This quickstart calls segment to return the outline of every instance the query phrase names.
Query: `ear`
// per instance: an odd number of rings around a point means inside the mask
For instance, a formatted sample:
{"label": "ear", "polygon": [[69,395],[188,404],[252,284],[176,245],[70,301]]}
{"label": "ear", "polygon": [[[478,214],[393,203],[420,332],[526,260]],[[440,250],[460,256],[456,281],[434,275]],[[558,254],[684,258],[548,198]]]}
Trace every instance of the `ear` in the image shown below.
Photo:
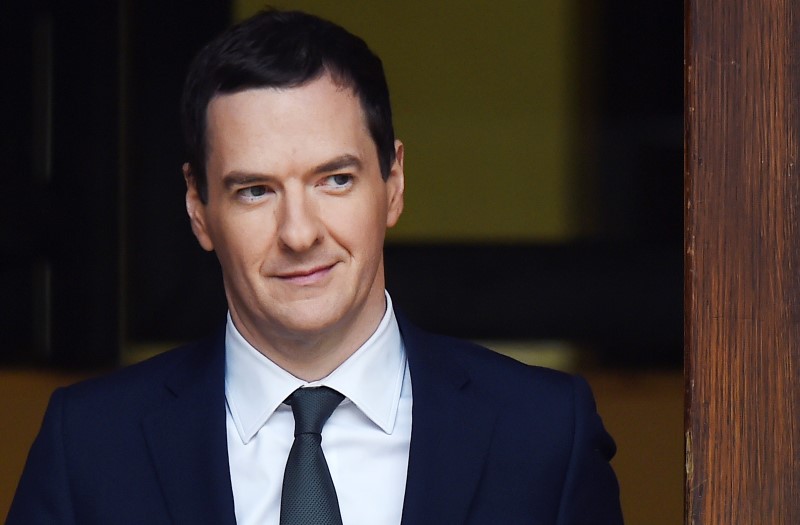
{"label": "ear", "polygon": [[395,159],[386,182],[387,195],[388,199],[387,214],[387,227],[391,228],[397,223],[404,207],[404,147],[401,141],[395,140]]}
{"label": "ear", "polygon": [[191,167],[189,163],[184,163],[182,169],[187,188],[186,197],[185,199],[187,212],[190,219],[191,227],[194,234],[202,248],[208,251],[213,251],[213,243],[206,227],[206,206],[203,202],[200,195],[196,179],[192,172]]}

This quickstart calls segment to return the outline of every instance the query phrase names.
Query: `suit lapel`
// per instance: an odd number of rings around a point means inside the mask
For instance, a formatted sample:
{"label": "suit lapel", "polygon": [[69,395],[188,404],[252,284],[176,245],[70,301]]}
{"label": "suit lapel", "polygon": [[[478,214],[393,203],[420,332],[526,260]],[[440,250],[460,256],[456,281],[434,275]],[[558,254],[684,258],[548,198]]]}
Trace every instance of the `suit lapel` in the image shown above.
{"label": "suit lapel", "polygon": [[165,402],[156,411],[144,417],[143,428],[173,523],[235,524],[235,518],[227,452],[224,386],[224,331],[220,331],[213,339],[199,344],[188,352],[186,358],[166,382]]}
{"label": "suit lapel", "polygon": [[[469,375],[457,359],[446,350],[446,340],[426,334],[417,329],[398,314],[398,319],[408,357],[413,389],[412,434],[402,524],[439,523],[462,523],[467,521],[470,504],[477,488],[494,427],[495,411],[472,389]],[[161,407],[143,419],[143,428],[173,523],[236,525],[227,450],[224,385],[224,329],[213,339],[197,345],[166,383],[165,400]]]}
{"label": "suit lapel", "polygon": [[470,504],[477,488],[494,427],[495,411],[471,387],[470,376],[456,358],[446,351],[446,339],[435,337],[421,332],[398,315],[401,330],[409,361],[413,397],[411,445],[402,523],[407,524],[432,523],[463,523],[467,521]]}

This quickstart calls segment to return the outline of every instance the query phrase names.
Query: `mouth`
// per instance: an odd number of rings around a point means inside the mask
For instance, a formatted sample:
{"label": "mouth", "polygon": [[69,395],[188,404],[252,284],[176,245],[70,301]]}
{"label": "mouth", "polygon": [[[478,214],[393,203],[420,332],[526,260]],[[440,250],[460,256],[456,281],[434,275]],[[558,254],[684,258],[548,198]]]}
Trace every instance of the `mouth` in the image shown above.
{"label": "mouth", "polygon": [[287,283],[302,286],[306,286],[316,284],[322,281],[330,272],[335,265],[336,264],[322,265],[305,269],[301,269],[277,274],[276,278]]}

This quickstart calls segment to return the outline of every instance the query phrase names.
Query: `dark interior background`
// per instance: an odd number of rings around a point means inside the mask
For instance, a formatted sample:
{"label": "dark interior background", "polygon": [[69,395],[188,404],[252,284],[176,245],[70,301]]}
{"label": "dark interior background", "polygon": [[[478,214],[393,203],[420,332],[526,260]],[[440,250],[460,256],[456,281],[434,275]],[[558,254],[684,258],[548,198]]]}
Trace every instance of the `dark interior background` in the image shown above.
{"label": "dark interior background", "polygon": [[[176,195],[184,192],[180,169],[183,159],[177,103],[187,64],[199,46],[228,25],[229,2],[40,0],[31,2],[4,2],[0,8],[0,61],[2,65],[0,159],[4,191],[0,193],[0,362],[75,367],[111,366],[118,361],[123,344],[182,341],[200,337],[223,321],[226,308],[216,258],[198,249]],[[621,366],[680,366],[682,357],[682,3],[599,0],[581,7],[580,143],[578,148],[586,238],[555,244],[391,244],[386,251],[387,283],[396,303],[425,328],[464,337],[488,339],[567,339],[593,351],[599,362]]]}

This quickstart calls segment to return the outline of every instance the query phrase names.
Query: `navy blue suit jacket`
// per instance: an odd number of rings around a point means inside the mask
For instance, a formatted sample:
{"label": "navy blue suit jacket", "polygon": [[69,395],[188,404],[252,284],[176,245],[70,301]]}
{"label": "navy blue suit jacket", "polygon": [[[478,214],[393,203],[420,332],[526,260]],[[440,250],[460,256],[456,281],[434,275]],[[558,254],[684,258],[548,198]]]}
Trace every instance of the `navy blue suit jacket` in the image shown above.
{"label": "navy blue suit jacket", "polygon": [[[609,462],[616,449],[602,425],[589,388],[582,379],[546,369],[529,367],[466,342],[425,333],[401,319],[401,329],[408,356],[413,391],[412,434],[403,516],[403,525],[498,524],[609,524],[622,524],[617,482]],[[235,517],[227,454],[224,385],[224,336],[221,330],[213,339],[176,349],[111,375],[58,390],[53,395],[40,432],[32,448],[8,518],[7,525],[178,524],[234,525]]]}

